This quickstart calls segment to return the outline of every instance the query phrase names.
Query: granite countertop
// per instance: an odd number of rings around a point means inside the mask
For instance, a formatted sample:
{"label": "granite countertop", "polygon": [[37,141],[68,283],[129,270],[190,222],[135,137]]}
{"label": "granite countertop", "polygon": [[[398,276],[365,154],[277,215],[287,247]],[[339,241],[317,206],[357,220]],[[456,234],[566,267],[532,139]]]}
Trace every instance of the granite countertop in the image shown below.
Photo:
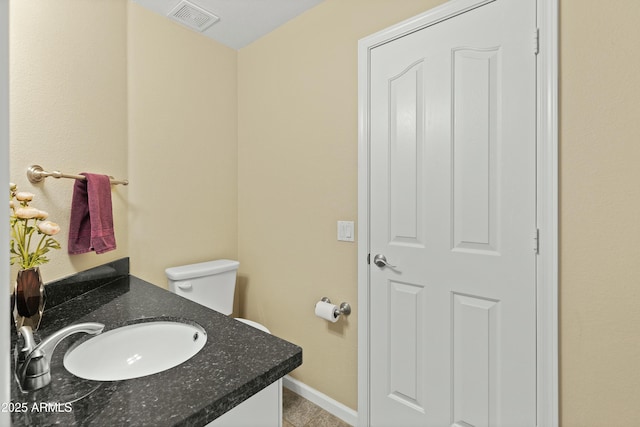
{"label": "granite countertop", "polygon": [[[208,337],[204,348],[192,358],[178,366],[157,374],[123,381],[99,382],[81,379],[70,374],[63,366],[63,356],[73,343],[90,336],[81,333],[72,335],[62,341],[55,350],[51,365],[52,383],[42,389],[25,393],[21,392],[16,381],[12,381],[12,421],[15,426],[81,425],[160,426],[203,426],[302,364],[302,351],[300,347],[256,329],[128,274],[121,276],[67,299],[54,296],[56,305],[46,310],[40,328],[35,334],[37,341],[70,324],[85,322],[105,323],[105,331],[143,320],[156,319],[194,321],[205,329]],[[18,337],[12,334],[12,353]]]}

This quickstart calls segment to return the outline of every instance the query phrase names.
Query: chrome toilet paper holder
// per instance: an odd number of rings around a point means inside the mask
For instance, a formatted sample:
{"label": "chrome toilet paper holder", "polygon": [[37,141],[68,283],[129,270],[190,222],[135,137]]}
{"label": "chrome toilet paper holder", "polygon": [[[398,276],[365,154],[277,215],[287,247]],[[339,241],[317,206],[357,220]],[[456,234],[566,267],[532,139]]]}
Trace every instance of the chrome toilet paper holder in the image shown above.
{"label": "chrome toilet paper holder", "polygon": [[[335,309],[334,316],[337,316],[336,317],[341,314],[344,315],[350,315],[351,313],[351,308],[350,304],[346,302],[342,302],[339,307]],[[327,297],[323,297],[322,296],[321,301],[326,303],[331,304],[331,300]]]}

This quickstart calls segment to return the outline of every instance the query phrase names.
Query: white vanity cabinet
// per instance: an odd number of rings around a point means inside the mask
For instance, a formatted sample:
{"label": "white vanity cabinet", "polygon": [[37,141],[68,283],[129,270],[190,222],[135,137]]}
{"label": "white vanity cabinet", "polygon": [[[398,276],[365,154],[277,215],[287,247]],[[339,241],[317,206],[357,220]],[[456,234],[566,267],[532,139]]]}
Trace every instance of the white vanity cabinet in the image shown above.
{"label": "white vanity cabinet", "polygon": [[238,405],[207,425],[207,427],[282,427],[282,379],[280,379]]}

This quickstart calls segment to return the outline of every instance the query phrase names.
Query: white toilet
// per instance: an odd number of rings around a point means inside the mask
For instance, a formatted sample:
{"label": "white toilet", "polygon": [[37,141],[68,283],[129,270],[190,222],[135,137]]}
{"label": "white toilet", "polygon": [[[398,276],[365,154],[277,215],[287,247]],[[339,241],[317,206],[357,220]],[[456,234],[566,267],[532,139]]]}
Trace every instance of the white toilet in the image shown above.
{"label": "white toilet", "polygon": [[[236,283],[236,279],[239,262],[232,260],[223,259],[169,268],[165,269],[170,291],[224,314],[229,316],[232,312]],[[282,379],[280,379],[212,422],[207,426],[282,426]],[[251,320],[236,318],[237,320],[254,327],[266,333],[271,333],[265,326]]]}
{"label": "white toilet", "polygon": [[[239,265],[238,261],[223,259],[205,262],[168,268],[164,271],[168,279],[170,291],[228,316],[232,313],[236,283],[237,272]],[[270,334],[270,331],[264,326],[251,320],[236,318],[240,321]]]}

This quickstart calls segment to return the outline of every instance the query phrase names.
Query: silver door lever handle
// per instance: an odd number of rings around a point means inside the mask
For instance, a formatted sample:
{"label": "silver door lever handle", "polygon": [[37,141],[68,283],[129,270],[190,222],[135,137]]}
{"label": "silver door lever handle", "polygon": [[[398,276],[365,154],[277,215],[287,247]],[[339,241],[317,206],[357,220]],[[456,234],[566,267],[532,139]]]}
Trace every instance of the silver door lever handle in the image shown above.
{"label": "silver door lever handle", "polygon": [[381,268],[384,267],[396,268],[396,266],[388,263],[386,258],[384,255],[378,254],[374,256],[374,261],[373,259],[374,264]]}

